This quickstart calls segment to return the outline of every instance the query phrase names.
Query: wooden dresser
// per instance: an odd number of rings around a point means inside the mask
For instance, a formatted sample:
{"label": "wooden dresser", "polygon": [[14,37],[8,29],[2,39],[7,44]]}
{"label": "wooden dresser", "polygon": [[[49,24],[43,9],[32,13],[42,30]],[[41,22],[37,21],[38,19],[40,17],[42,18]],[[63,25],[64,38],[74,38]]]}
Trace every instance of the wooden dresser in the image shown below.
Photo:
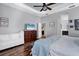
{"label": "wooden dresser", "polygon": [[26,30],[28,31],[24,31],[24,45],[26,53],[24,53],[30,55],[31,51],[31,49],[33,46],[34,41],[37,40],[37,31],[35,30]]}
{"label": "wooden dresser", "polygon": [[24,31],[24,41],[25,43],[30,42],[37,40],[37,31],[35,30],[26,30],[28,31]]}

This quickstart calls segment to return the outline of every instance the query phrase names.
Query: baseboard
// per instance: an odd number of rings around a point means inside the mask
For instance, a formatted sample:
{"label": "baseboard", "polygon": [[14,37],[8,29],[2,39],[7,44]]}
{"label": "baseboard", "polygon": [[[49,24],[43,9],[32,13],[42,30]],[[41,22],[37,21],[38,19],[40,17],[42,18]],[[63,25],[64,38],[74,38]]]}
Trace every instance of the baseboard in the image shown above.
{"label": "baseboard", "polygon": [[6,51],[4,50],[8,50],[19,46],[21,46],[25,44],[22,44],[18,45],[8,48],[1,50],[0,51],[1,52]]}

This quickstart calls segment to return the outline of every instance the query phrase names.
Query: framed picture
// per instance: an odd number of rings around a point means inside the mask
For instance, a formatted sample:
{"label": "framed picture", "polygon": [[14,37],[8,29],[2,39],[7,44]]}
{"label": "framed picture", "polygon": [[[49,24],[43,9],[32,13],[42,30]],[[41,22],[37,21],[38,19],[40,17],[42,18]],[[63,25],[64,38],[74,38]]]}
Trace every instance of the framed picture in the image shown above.
{"label": "framed picture", "polygon": [[9,23],[9,19],[5,17],[0,17],[0,27],[8,27]]}
{"label": "framed picture", "polygon": [[30,23],[28,23],[24,25],[26,31],[27,30],[37,30],[37,24],[35,23],[36,24],[32,23],[34,24]]}
{"label": "framed picture", "polygon": [[73,25],[70,25],[70,28],[73,28]]}
{"label": "framed picture", "polygon": [[79,30],[79,19],[75,19],[74,22],[75,26],[75,30]]}

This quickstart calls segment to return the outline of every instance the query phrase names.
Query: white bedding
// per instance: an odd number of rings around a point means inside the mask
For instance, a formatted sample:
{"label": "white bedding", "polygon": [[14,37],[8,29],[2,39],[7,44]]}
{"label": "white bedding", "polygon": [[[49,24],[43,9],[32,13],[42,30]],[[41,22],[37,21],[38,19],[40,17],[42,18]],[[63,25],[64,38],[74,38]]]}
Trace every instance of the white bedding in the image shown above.
{"label": "white bedding", "polygon": [[50,50],[49,53],[49,55],[54,56],[79,56],[79,38],[75,37],[61,37],[59,40],[52,44],[49,50]]}

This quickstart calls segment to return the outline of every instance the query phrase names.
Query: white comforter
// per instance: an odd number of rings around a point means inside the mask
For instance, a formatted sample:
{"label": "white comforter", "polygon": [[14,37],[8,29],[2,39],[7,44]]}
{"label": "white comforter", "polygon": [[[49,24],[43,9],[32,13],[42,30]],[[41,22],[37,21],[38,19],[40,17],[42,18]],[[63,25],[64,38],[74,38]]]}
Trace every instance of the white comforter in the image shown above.
{"label": "white comforter", "polygon": [[79,38],[73,37],[60,37],[62,38],[58,38],[60,39],[53,44],[51,46],[49,50],[50,50],[49,53],[49,55],[54,56],[79,56]]}

